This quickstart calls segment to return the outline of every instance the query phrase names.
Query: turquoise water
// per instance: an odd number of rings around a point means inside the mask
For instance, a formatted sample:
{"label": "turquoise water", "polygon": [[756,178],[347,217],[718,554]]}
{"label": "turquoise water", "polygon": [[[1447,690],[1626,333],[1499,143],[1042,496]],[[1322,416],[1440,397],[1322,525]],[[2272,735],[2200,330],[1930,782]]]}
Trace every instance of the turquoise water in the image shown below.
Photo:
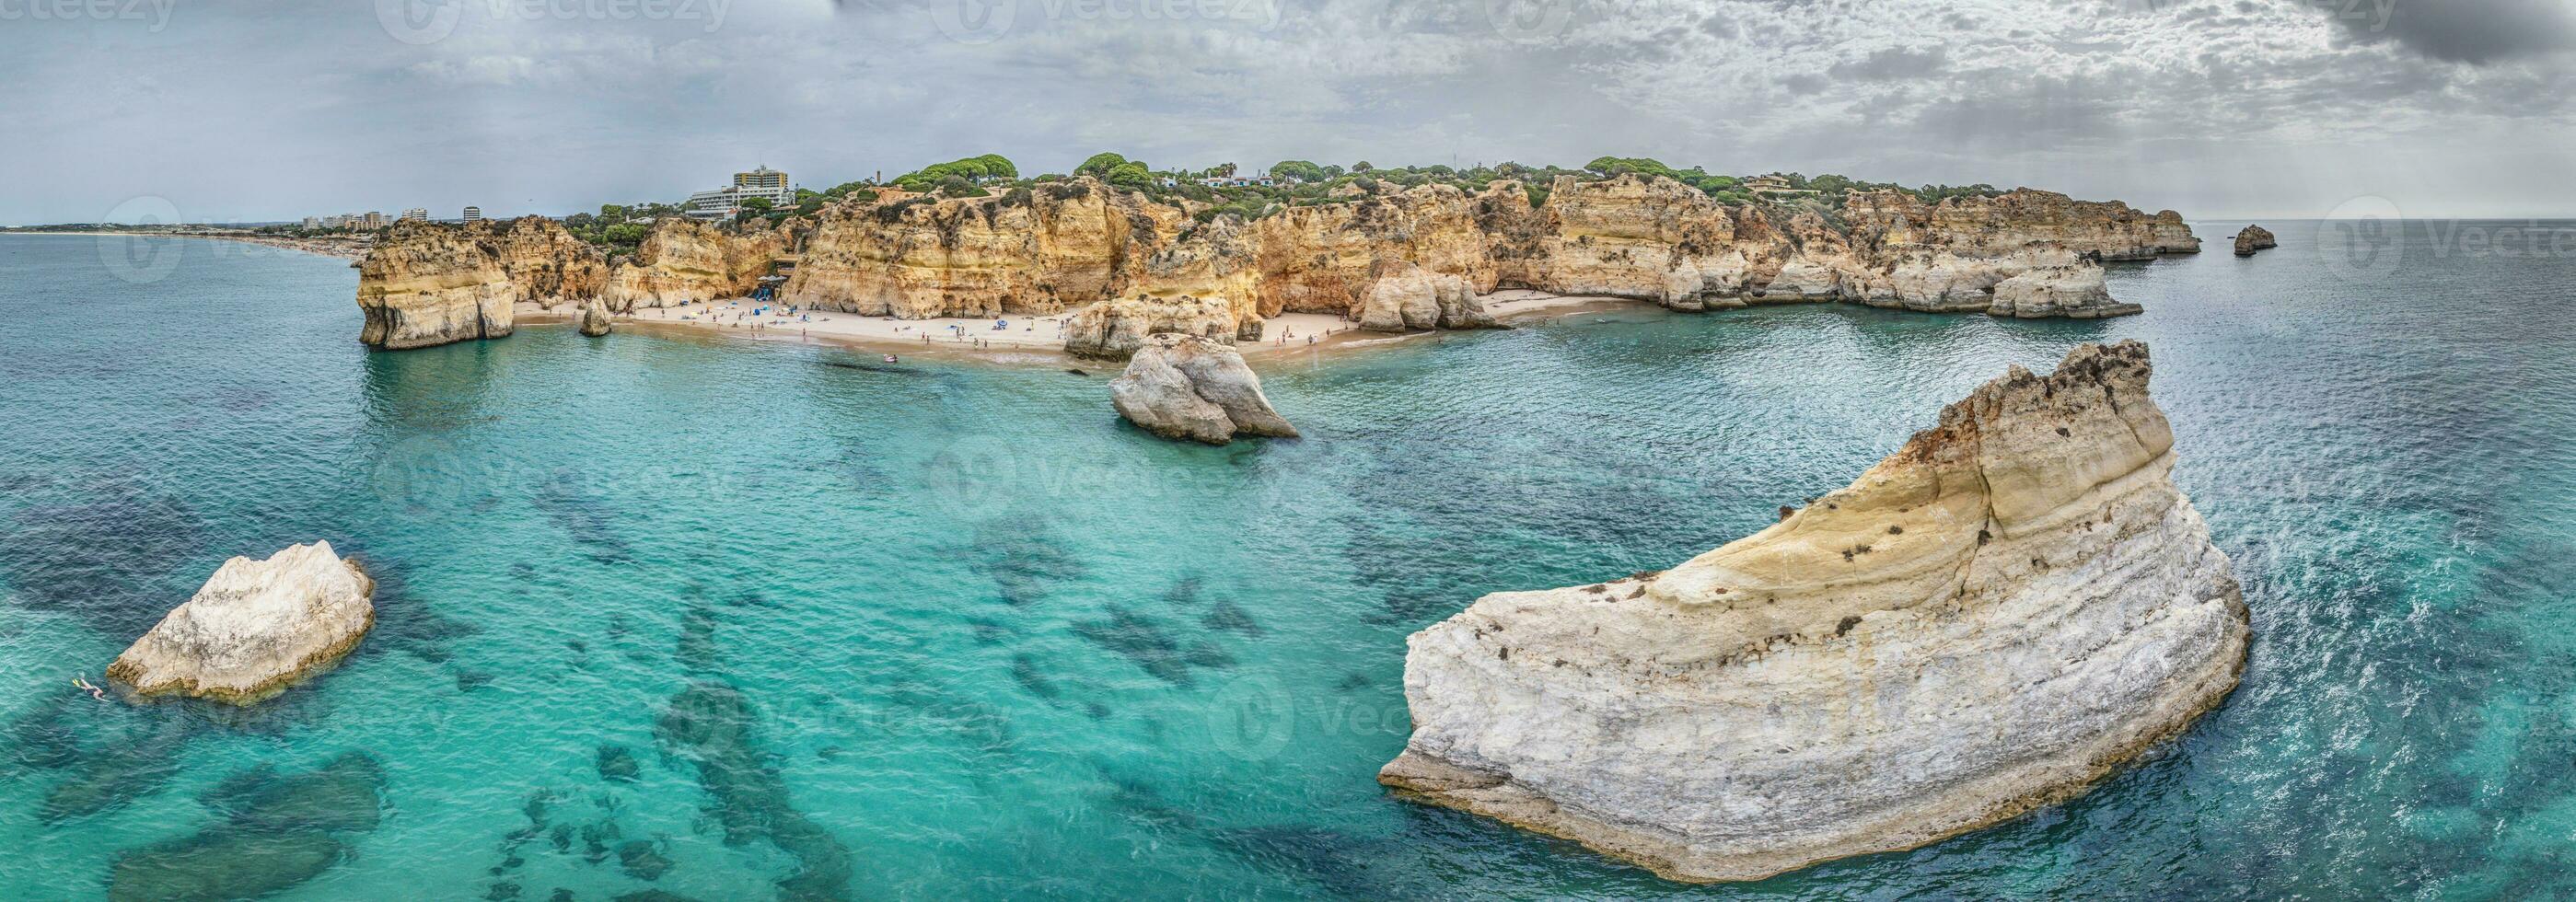
{"label": "turquoise water", "polygon": [[[353,270],[335,260],[212,242],[0,235],[0,849],[0,894],[23,900],[137,896],[271,892],[270,899],[830,898],[2531,897],[2576,891],[2576,597],[2575,260],[2465,253],[2434,224],[2416,223],[2394,268],[2318,249],[2319,224],[2271,223],[2283,246],[2247,261],[2219,252],[2114,269],[2114,290],[2150,312],[2110,322],[2015,322],[1812,306],[1689,316],[1639,309],[1264,365],[1267,389],[1306,439],[1212,449],[1153,440],[1114,419],[1099,375],[911,360],[895,369],[830,348],[528,328],[506,340],[381,355],[360,350]],[[2079,341],[2147,339],[2182,457],[2177,474],[2244,578],[2258,636],[2242,689],[2181,740],[2076,802],[1928,849],[1849,860],[1743,887],[1685,887],[1492,822],[1389,800],[1372,776],[1403,744],[1402,638],[1488,591],[1573,584],[1665,566],[1768,523],[1778,507],[1841,485],[2009,362],[2043,369]],[[336,672],[250,711],[94,702],[73,690],[229,557],[324,537],[381,577],[376,631]]]}

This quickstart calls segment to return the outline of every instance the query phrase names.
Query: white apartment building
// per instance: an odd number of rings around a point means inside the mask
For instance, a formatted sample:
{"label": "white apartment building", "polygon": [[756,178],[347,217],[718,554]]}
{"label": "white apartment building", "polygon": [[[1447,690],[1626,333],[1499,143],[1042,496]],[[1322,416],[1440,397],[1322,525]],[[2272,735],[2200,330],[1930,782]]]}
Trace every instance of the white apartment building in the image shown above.
{"label": "white apartment building", "polygon": [[699,220],[720,220],[732,218],[738,214],[744,201],[757,198],[769,201],[773,209],[787,209],[795,206],[797,188],[791,184],[787,174],[761,166],[752,171],[734,173],[732,186],[694,193],[681,205],[684,215]]}
{"label": "white apartment building", "polygon": [[462,221],[470,223],[482,221],[484,217],[482,210],[477,206],[465,206],[462,211]]}

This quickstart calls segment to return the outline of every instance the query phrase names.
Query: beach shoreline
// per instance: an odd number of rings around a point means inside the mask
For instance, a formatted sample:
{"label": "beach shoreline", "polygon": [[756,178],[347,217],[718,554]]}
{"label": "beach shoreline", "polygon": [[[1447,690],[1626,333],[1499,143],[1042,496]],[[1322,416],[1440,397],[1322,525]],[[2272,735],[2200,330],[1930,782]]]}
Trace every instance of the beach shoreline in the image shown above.
{"label": "beach shoreline", "polygon": [[[1003,316],[1004,328],[994,329],[995,320],[948,318],[910,320],[817,310],[788,316],[772,303],[730,299],[662,308],[645,308],[614,316],[614,326],[667,335],[715,335],[757,341],[823,346],[898,356],[917,355],[990,364],[1082,368],[1116,368],[1124,362],[1076,355],[1062,350],[1062,326],[1074,312],[1029,317]],[[1297,357],[1293,352],[1340,352],[1403,342],[1443,333],[1429,330],[1403,333],[1365,332],[1355,324],[1327,314],[1287,313],[1265,320],[1264,340],[1236,345],[1248,361],[1257,365]],[[1561,295],[1526,289],[1505,289],[1482,296],[1487,310],[1503,325],[1644,304],[1632,299],[1590,295]],[[549,307],[523,302],[515,308],[515,321],[529,326],[576,323],[580,308],[561,304]]]}

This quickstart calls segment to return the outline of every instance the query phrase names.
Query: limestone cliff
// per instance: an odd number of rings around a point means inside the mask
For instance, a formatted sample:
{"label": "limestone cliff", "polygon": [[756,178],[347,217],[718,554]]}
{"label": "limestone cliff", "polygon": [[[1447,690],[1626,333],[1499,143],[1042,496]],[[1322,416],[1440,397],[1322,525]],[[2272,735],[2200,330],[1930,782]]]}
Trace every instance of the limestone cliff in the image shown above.
{"label": "limestone cliff", "polygon": [[1760,531],[1666,571],[1566,589],[1497,593],[1410,637],[1404,684],[1415,732],[1379,778],[1401,794],[1571,839],[1681,881],[1750,880],[1844,856],[1913,848],[2066,799],[2218,704],[2237,682],[2249,625],[2237,584],[2196,511],[2170,481],[2172,432],[2147,392],[2150,362],[2141,343],[2078,347],[2045,378],[2017,368],[1942,411],[1938,422],[1855,481]]}
{"label": "limestone cliff", "polygon": [[597,297],[608,271],[602,254],[572,236],[559,223],[540,217],[525,217],[506,224],[483,222],[455,225],[408,221],[388,228],[360,262],[357,301],[365,318],[361,341],[381,349],[396,350],[510,335],[515,323],[513,304],[526,301],[546,306]]}
{"label": "limestone cliff", "polygon": [[785,229],[774,230],[756,224],[736,227],[714,225],[680,217],[666,217],[656,222],[631,257],[620,261],[609,274],[602,300],[611,312],[682,305],[716,299],[742,297],[756,290],[776,259],[792,247],[792,239]]}
{"label": "limestone cliff", "polygon": [[1135,351],[1122,375],[1108,383],[1114,406],[1122,417],[1160,436],[1219,445],[1227,444],[1237,435],[1295,437],[1299,433],[1269,405],[1256,376],[1231,345],[1193,336],[1165,333],[1152,335]]}
{"label": "limestone cliff", "polygon": [[1116,297],[1135,286],[1147,258],[1166,247],[1188,218],[1180,211],[1084,178],[986,198],[941,200],[915,198],[885,203],[864,200],[837,205],[824,212],[781,298],[787,303],[868,315],[915,319],[948,316],[987,318],[1008,315],[1046,315]]}
{"label": "limestone cliff", "polygon": [[[1150,331],[1167,328],[1210,337],[1258,338],[1261,319],[1289,312],[1335,314],[1382,332],[1492,325],[1474,298],[1502,286],[1641,299],[1686,311],[1770,303],[1836,301],[1931,312],[1986,312],[2007,316],[2102,317],[2138,312],[2102,290],[2098,262],[2198,250],[2180,216],[2028,189],[1926,203],[1905,192],[1850,192],[1837,207],[1729,205],[1673,180],[1629,175],[1601,180],[1561,176],[1540,196],[1521,184],[1502,180],[1473,195],[1450,186],[1339,185],[1329,202],[1274,207],[1248,220],[1187,202],[1175,206],[1086,177],[971,198],[852,198],[779,230],[735,229],[676,220],[658,224],[634,256],[602,271],[557,227],[514,223],[506,241],[483,240],[489,260],[438,245],[490,233],[417,228],[370,257],[360,299],[389,348],[507,333],[506,296],[543,303],[601,293],[611,311],[748,294],[776,256],[795,249],[802,257],[780,295],[785,304],[895,318],[1043,316],[1081,310],[1066,346],[1077,353],[1124,356]],[[573,262],[551,268],[534,263],[548,247]]]}
{"label": "limestone cliff", "polygon": [[293,546],[261,561],[238,556],[227,561],[190,600],[174,610],[117,658],[106,674],[145,695],[175,692],[233,704],[254,703],[353,649],[373,623],[372,582],[355,564],[340,559],[327,542]]}

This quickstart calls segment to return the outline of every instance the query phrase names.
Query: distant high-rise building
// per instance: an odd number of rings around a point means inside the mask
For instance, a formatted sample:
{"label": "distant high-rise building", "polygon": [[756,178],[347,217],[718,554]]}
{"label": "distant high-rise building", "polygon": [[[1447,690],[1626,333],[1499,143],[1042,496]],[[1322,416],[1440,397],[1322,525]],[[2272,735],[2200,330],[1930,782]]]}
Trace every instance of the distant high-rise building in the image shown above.
{"label": "distant high-rise building", "polygon": [[762,165],[752,171],[735,173],[733,177],[733,186],[737,188],[751,188],[780,189],[789,187],[789,179],[787,173],[771,170]]}
{"label": "distant high-rise building", "polygon": [[302,223],[302,227],[306,229],[312,229],[320,227],[322,223],[320,218],[308,216],[303,218]]}
{"label": "distant high-rise building", "polygon": [[371,230],[382,229],[388,224],[385,215],[379,211],[371,211],[364,214],[362,220],[364,228]]}
{"label": "distant high-rise building", "polygon": [[400,219],[404,221],[425,221],[429,218],[427,208],[411,208],[402,213]]}
{"label": "distant high-rise building", "polygon": [[469,223],[482,221],[484,217],[482,210],[477,206],[465,206],[462,212],[462,220]]}

